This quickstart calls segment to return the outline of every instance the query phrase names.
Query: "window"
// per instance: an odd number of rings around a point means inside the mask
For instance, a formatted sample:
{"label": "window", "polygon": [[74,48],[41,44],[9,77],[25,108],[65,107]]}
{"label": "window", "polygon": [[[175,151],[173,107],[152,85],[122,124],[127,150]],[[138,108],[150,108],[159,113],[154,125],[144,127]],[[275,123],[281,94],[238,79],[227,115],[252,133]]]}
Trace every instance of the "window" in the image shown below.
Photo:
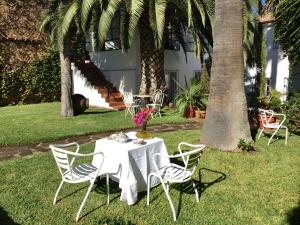
{"label": "window", "polygon": [[272,46],[273,49],[278,49],[279,47],[279,43],[275,41],[273,41]]}
{"label": "window", "polygon": [[103,51],[114,50],[116,50],[121,49],[120,34],[120,15],[118,14],[113,18],[110,29],[107,34],[106,41],[104,42]]}
{"label": "window", "polygon": [[169,24],[167,28],[167,32],[165,44],[165,49],[174,50],[180,51],[178,50],[180,50],[180,45],[179,40],[178,40],[174,31],[174,29],[173,29],[171,24]]}
{"label": "window", "polygon": [[194,41],[192,33],[189,31],[187,31],[186,34],[186,38],[185,47],[187,52],[194,52],[195,50]]}
{"label": "window", "polygon": [[198,71],[194,71],[194,74],[195,78],[200,79],[201,74],[200,70],[196,70]]}

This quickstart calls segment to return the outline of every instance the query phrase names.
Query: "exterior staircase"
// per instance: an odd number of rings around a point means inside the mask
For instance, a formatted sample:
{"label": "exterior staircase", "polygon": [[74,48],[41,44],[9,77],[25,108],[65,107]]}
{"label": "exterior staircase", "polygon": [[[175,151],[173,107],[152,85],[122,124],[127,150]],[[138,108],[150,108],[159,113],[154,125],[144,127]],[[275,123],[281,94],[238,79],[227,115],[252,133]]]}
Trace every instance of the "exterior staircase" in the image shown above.
{"label": "exterior staircase", "polygon": [[74,63],[76,67],[80,70],[82,74],[93,87],[105,100],[109,105],[109,107],[118,110],[124,109],[126,108],[123,102],[122,95],[122,93],[116,89],[117,88],[113,86],[113,84],[106,80],[104,75],[98,67],[92,62],[88,60],[84,61],[75,61]]}

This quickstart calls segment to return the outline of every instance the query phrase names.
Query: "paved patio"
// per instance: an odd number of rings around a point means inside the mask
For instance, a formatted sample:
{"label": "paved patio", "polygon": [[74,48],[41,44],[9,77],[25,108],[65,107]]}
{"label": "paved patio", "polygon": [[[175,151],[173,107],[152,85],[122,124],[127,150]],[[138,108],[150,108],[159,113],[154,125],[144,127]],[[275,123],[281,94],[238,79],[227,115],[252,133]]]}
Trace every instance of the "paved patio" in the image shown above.
{"label": "paved patio", "polygon": [[[59,140],[46,142],[42,142],[37,144],[20,146],[12,146],[0,147],[0,161],[11,159],[15,157],[30,155],[40,152],[45,152],[50,151],[49,144],[54,143],[67,143],[75,141],[80,144],[84,144],[93,143],[98,139],[106,137],[113,133],[119,132],[121,129],[118,130],[114,130],[107,132],[102,132],[86,135],[71,137]],[[192,122],[176,124],[167,124],[147,126],[147,130],[154,133],[157,132],[168,132],[180,130],[187,130],[200,129],[203,125],[203,120],[200,120],[200,122]],[[136,130],[138,128],[132,128],[130,129],[122,129],[125,132]]]}

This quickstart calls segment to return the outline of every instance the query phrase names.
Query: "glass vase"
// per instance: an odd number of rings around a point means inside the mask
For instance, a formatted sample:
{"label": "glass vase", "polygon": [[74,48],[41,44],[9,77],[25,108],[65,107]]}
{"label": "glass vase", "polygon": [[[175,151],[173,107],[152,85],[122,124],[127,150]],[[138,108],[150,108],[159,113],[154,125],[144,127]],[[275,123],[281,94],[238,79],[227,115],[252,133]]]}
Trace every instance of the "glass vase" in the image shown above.
{"label": "glass vase", "polygon": [[141,127],[141,131],[137,132],[136,135],[137,138],[145,139],[149,139],[152,138],[152,134],[151,133],[147,131],[147,122],[144,122],[142,126]]}

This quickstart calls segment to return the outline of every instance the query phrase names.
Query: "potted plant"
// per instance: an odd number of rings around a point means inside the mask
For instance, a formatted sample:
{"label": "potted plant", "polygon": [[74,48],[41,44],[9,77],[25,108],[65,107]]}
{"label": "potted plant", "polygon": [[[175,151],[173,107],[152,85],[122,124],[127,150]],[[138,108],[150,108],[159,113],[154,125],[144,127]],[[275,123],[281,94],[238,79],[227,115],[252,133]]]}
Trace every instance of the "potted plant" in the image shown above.
{"label": "potted plant", "polygon": [[190,81],[191,84],[189,88],[186,81],[186,86],[185,88],[175,80],[174,81],[179,88],[180,88],[182,92],[178,95],[177,95],[175,99],[176,103],[176,107],[177,107],[181,115],[187,117],[194,117],[195,115],[195,109],[205,105],[207,104],[205,102],[206,98],[203,93],[201,93],[200,79],[194,78],[193,77]]}
{"label": "potted plant", "polygon": [[[258,98],[259,106],[259,108],[272,110],[276,112],[280,112],[282,107],[281,100],[280,101],[281,93],[275,90],[272,90],[269,96],[265,96],[261,97]],[[262,119],[260,113],[259,116],[259,127],[262,128]],[[270,123],[275,123],[278,118],[276,118],[275,116],[271,118]],[[268,116],[267,119],[268,120],[269,120]]]}

